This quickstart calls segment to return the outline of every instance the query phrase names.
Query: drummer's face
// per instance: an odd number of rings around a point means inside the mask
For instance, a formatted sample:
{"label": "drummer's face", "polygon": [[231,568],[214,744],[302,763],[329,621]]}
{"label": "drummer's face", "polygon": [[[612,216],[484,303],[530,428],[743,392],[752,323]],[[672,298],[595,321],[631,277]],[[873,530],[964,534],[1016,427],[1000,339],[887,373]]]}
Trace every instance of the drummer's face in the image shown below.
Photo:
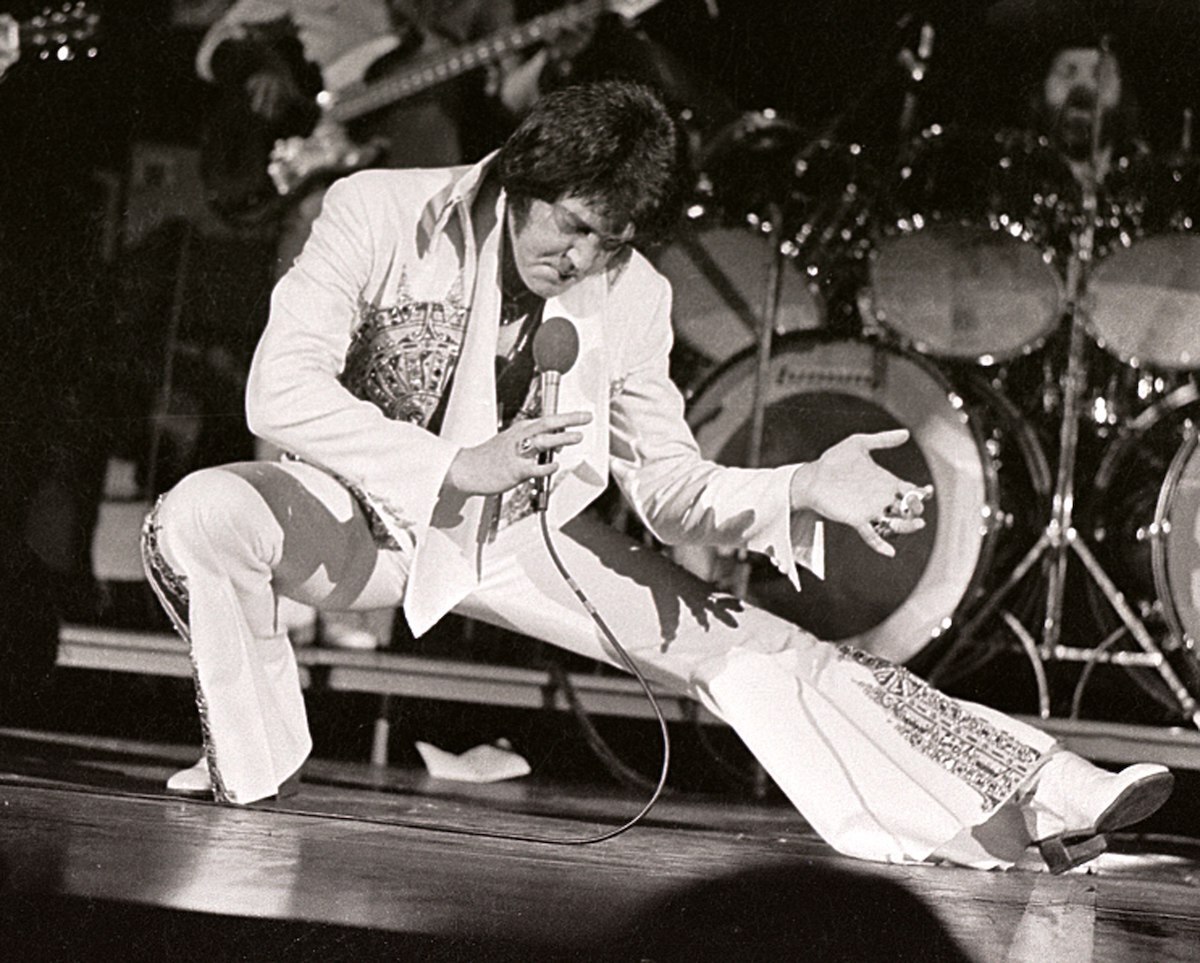
{"label": "drummer's face", "polygon": [[1053,110],[1079,110],[1090,114],[1096,106],[1102,111],[1112,110],[1119,104],[1121,93],[1121,79],[1118,63],[1112,55],[1103,54],[1098,48],[1069,48],[1058,52],[1044,80],[1044,103]]}
{"label": "drummer's face", "polygon": [[634,232],[633,225],[617,226],[597,210],[593,203],[568,195],[553,203],[532,199],[526,211],[521,212],[518,205],[510,205],[508,219],[513,258],[522,282],[535,294],[543,298],[560,295],[583,279],[603,271],[614,258],[626,250]]}

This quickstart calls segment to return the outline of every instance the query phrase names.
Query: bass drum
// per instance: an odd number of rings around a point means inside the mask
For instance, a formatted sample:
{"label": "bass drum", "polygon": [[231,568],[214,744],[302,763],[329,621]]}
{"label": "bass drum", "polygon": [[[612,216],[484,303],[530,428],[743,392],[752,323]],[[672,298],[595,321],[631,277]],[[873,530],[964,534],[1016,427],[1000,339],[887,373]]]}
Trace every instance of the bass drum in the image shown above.
{"label": "bass drum", "polygon": [[[1193,697],[1200,698],[1200,550],[1200,449],[1197,432],[1200,421],[1200,390],[1189,382],[1137,418],[1121,441],[1109,449],[1097,472],[1090,515],[1091,529],[1101,563],[1158,638],[1166,656]],[[1156,670],[1132,670],[1136,679],[1166,706],[1177,710],[1180,704]],[[1094,610],[1104,629],[1117,628],[1112,608],[1092,584]]]}
{"label": "bass drum", "polygon": [[[1009,564],[1035,541],[1052,482],[1043,451],[1011,405],[976,373],[966,387],[956,388],[925,358],[882,342],[799,333],[780,340],[770,363],[761,464],[768,466],[814,460],[827,448],[853,433],[907,428],[911,440],[901,447],[874,453],[881,465],[916,484],[933,484],[936,494],[925,510],[926,528],[897,542],[893,560],[874,553],[848,526],[826,523],[824,580],[801,570],[802,591],[796,594],[786,579],[767,563],[754,561],[749,594],[755,602],[826,640],[843,641],[896,662],[909,662],[965,615]],[[719,369],[693,398],[688,417],[704,455],[726,465],[745,465],[756,364],[756,354],[747,351]],[[689,548],[677,551],[677,560],[703,579],[729,583],[737,560],[715,552]]]}

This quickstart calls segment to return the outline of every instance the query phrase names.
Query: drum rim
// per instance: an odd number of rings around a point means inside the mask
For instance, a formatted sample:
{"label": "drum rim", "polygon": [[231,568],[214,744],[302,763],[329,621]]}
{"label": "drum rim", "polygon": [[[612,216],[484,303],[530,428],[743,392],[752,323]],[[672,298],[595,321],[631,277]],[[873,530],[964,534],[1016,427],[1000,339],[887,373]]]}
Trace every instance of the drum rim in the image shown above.
{"label": "drum rim", "polygon": [[701,172],[705,171],[719,154],[717,148],[731,149],[739,138],[755,133],[760,130],[783,131],[798,137],[802,137],[802,128],[789,114],[769,107],[738,111],[731,119],[716,125],[711,136],[701,146],[695,159],[695,166]]}
{"label": "drum rim", "polygon": [[1179,643],[1186,645],[1194,639],[1183,626],[1170,577],[1169,536],[1173,527],[1170,523],[1170,512],[1180,482],[1188,465],[1196,451],[1200,430],[1193,426],[1185,431],[1184,439],[1169,466],[1156,503],[1154,519],[1155,524],[1151,537],[1151,563],[1154,583],[1168,629]]}
{"label": "drum rim", "polygon": [[1098,505],[1102,503],[1114,481],[1113,474],[1120,465],[1126,452],[1140,443],[1149,432],[1167,417],[1200,400],[1200,387],[1190,381],[1180,385],[1149,406],[1129,422],[1116,442],[1108,447],[1101,459],[1093,478],[1092,486]]}
{"label": "drum rim", "polygon": [[[911,363],[929,377],[936,388],[945,394],[950,408],[962,412],[962,424],[977,457],[982,485],[982,496],[978,508],[981,516],[977,518],[978,550],[971,573],[950,610],[931,623],[927,635],[905,661],[916,659],[934,642],[965,620],[980,600],[980,589],[993,567],[995,554],[1004,525],[1000,510],[1000,479],[996,462],[987,453],[987,440],[979,420],[968,417],[969,409],[960,392],[933,360],[889,339],[873,335],[847,336],[824,330],[790,332],[775,339],[772,346],[772,361],[777,353],[794,344],[806,345],[810,348],[842,343],[864,346],[891,353]],[[721,379],[737,366],[756,361],[758,348],[753,345],[727,359],[702,378],[689,399],[688,425],[696,435],[720,413],[719,408],[698,423],[691,418],[691,408]],[[881,623],[842,641],[850,644],[868,640],[886,626],[895,614],[913,599],[911,595]],[[924,572],[913,590],[913,595],[928,577]],[[1025,461],[1025,450],[1022,445],[1021,458]],[[1042,459],[1046,459],[1038,447]]]}

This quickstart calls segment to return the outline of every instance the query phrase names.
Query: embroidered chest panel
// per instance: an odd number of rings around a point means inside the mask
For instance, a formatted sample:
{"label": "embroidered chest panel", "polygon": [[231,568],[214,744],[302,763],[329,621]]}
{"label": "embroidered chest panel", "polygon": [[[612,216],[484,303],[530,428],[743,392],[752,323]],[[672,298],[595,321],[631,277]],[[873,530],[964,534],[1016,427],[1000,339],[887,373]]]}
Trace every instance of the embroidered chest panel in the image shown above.
{"label": "embroidered chest panel", "polygon": [[353,394],[378,406],[387,417],[427,427],[448,388],[458,361],[465,333],[468,313],[456,286],[444,300],[423,301],[411,298],[402,280],[396,304],[379,306],[361,302],[359,308],[360,319],[348,349],[341,382]]}
{"label": "embroidered chest panel", "polygon": [[869,670],[874,681],[858,683],[867,696],[889,713],[892,726],[910,745],[964,782],[980,795],[984,810],[991,810],[1005,802],[1036,768],[1041,756],[1039,751],[940,692],[901,666],[849,646],[840,645],[839,658],[851,660]]}

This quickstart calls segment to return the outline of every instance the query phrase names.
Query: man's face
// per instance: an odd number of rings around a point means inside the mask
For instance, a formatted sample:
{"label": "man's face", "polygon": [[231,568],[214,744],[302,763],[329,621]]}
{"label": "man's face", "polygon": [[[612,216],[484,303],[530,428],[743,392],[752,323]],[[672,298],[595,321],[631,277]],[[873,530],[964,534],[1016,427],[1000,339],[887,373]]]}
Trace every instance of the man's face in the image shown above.
{"label": "man's face", "polygon": [[620,229],[597,211],[593,204],[569,195],[553,203],[533,199],[523,216],[510,204],[508,217],[513,258],[522,282],[535,294],[543,298],[560,295],[583,279],[603,271],[614,257],[625,250],[634,233],[633,224]]}
{"label": "man's face", "polygon": [[1068,146],[1090,145],[1092,128],[1099,114],[1100,119],[1119,105],[1121,97],[1121,77],[1116,58],[1096,48],[1067,48],[1057,54],[1044,80],[1043,100],[1059,138]]}

